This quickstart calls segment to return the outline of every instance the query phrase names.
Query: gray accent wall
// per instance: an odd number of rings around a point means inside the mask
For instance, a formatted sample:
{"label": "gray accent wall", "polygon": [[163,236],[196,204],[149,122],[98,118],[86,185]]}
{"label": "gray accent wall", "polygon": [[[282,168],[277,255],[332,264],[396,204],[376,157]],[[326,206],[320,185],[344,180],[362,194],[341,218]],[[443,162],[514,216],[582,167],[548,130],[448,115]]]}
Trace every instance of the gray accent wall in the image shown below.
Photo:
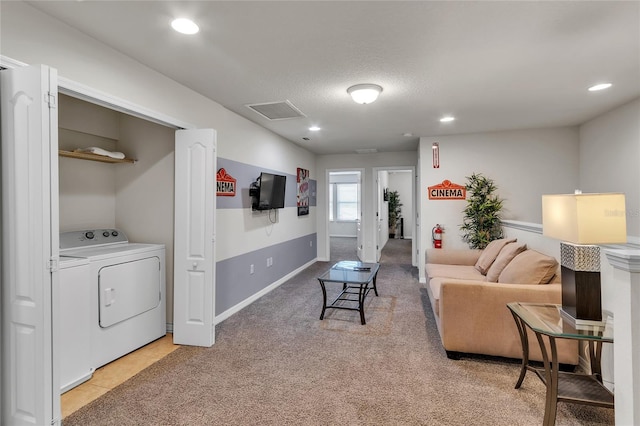
{"label": "gray accent wall", "polygon": [[[269,286],[293,271],[316,258],[317,233],[308,235],[217,262],[216,267],[216,291],[215,314],[219,315]],[[267,258],[273,258],[272,266],[267,267]],[[254,265],[254,274],[250,273],[250,265]]]}
{"label": "gray accent wall", "polygon": [[[217,197],[217,209],[251,208],[251,199],[249,195],[249,188],[251,183],[256,181],[261,172],[284,175],[286,176],[285,202],[285,207],[296,207],[297,203],[297,176],[279,171],[218,157],[217,162],[218,169],[222,168],[237,181],[236,188],[236,196],[232,197],[228,196],[221,196]],[[317,185],[315,180],[310,179],[310,206],[316,206],[316,189]]]}

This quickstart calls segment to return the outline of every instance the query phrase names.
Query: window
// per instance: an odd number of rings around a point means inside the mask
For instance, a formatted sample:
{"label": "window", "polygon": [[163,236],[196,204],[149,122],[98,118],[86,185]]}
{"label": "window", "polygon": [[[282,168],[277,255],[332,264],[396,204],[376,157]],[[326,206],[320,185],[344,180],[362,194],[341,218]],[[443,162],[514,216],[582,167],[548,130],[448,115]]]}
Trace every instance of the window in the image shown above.
{"label": "window", "polygon": [[356,221],[358,218],[359,207],[358,192],[358,183],[332,183],[329,195],[329,213],[331,221]]}

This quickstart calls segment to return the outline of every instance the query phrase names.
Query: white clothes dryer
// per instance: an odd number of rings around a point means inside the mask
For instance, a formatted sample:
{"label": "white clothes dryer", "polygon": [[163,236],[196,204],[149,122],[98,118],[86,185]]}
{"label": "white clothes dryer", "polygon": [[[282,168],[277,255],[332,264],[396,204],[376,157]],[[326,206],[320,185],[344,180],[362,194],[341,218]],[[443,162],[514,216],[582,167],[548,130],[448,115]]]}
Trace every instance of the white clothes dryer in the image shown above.
{"label": "white clothes dryer", "polygon": [[165,247],[161,244],[152,244],[130,243],[122,231],[114,229],[99,229],[63,233],[60,237],[61,255],[88,258],[90,273],[91,357],[94,369],[102,366],[166,334],[165,263]]}

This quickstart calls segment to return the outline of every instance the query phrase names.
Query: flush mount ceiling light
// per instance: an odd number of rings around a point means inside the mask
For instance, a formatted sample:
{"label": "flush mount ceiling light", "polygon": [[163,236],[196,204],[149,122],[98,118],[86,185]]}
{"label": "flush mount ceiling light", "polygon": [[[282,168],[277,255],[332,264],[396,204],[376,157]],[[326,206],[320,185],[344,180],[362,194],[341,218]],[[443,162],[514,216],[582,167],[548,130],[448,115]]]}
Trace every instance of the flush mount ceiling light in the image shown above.
{"label": "flush mount ceiling light", "polygon": [[374,102],[382,91],[383,90],[381,86],[373,84],[358,84],[348,88],[347,91],[351,96],[354,102],[361,104],[368,104]]}
{"label": "flush mount ceiling light", "polygon": [[309,131],[317,131],[321,130],[321,128],[317,126],[311,126],[313,127],[309,127]]}
{"label": "flush mount ceiling light", "polygon": [[192,20],[185,18],[179,18],[172,21],[171,25],[174,30],[183,34],[191,35],[199,32],[199,28],[197,24],[195,24]]}
{"label": "flush mount ceiling light", "polygon": [[597,84],[588,88],[588,91],[598,91],[606,89],[611,87],[613,85],[610,83],[599,83],[601,84]]}
{"label": "flush mount ceiling light", "polygon": [[451,116],[445,116],[440,119],[440,122],[444,122],[443,123],[447,122],[451,122],[455,120],[455,117]]}

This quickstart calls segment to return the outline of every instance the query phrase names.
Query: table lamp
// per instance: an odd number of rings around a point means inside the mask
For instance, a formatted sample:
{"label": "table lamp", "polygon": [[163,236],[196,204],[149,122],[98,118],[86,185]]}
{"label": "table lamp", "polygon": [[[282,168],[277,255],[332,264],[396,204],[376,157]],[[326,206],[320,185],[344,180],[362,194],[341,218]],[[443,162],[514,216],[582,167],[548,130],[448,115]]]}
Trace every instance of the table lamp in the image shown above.
{"label": "table lamp", "polygon": [[600,249],[598,244],[608,244],[627,243],[625,197],[623,193],[599,193],[583,194],[576,190],[576,194],[542,195],[543,235],[560,240],[562,291],[562,308],[561,313],[576,325],[586,325],[599,324],[602,320],[600,272]]}

